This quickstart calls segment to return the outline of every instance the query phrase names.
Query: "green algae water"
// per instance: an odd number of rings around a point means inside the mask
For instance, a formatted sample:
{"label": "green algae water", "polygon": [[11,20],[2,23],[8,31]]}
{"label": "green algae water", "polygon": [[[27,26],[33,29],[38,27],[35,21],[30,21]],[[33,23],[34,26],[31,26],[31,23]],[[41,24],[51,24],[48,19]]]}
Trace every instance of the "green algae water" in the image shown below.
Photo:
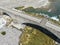
{"label": "green algae water", "polygon": [[33,13],[37,14],[35,13],[41,14],[39,13],[45,14],[51,17],[54,16],[55,16],[57,15],[51,12],[47,12],[49,11],[38,8],[34,9],[33,7],[29,7],[22,10],[29,13]]}

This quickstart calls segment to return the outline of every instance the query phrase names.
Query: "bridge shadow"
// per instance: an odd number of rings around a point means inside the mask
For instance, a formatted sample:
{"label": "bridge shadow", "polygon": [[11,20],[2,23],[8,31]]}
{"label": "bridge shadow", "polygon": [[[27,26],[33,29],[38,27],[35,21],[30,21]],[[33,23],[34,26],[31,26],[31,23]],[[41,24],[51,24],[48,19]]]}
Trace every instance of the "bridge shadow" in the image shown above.
{"label": "bridge shadow", "polygon": [[60,43],[60,38],[59,38],[54,34],[46,29],[38,25],[30,23],[21,23],[27,26],[33,27],[33,28],[37,29],[51,38],[57,42]]}

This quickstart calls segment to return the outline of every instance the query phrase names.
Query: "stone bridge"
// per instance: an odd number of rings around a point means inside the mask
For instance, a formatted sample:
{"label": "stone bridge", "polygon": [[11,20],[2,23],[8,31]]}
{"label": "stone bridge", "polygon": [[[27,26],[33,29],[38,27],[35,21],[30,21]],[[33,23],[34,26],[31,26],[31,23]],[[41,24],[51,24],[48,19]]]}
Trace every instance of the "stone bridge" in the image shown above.
{"label": "stone bridge", "polygon": [[60,38],[60,27],[55,25],[51,24],[51,22],[49,22],[47,18],[43,18],[42,20],[42,18],[40,19],[30,16],[26,14],[21,11],[19,11],[15,10],[2,7],[0,7],[0,11],[1,13],[0,14],[2,15],[4,11],[6,13],[14,19],[17,19],[17,22],[22,23],[26,22],[29,23],[33,23],[41,26],[42,27],[46,28],[47,29],[53,33],[58,37]]}

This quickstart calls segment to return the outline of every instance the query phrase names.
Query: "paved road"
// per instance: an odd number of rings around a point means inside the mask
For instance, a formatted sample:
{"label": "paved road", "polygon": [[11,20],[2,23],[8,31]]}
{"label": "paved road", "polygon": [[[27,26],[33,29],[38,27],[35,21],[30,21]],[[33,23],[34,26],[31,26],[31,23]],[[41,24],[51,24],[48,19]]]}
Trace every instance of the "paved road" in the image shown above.
{"label": "paved road", "polygon": [[[30,16],[27,16],[29,15],[22,13],[24,12],[18,12],[12,9],[1,7],[0,6],[0,10],[4,10],[2,11],[6,12],[10,14],[10,16],[14,17],[12,16],[16,16],[24,18],[28,20],[34,21],[35,22],[40,23],[42,19],[38,19],[34,17]],[[11,16],[11,14],[12,14],[12,15]]]}
{"label": "paved road", "polygon": [[60,31],[60,27],[53,24],[50,23],[52,22],[48,22],[45,24],[46,26],[58,31],[59,33]]}

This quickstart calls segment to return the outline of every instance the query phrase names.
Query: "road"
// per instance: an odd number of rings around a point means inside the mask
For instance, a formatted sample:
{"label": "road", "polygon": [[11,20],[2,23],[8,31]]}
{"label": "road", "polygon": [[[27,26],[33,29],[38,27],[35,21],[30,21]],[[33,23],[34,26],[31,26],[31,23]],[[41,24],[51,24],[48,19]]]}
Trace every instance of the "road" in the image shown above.
{"label": "road", "polygon": [[29,16],[20,11],[21,12],[18,12],[14,10],[7,8],[0,7],[0,9],[9,14],[11,14],[9,15],[13,18],[18,18],[22,20],[23,18],[23,21],[18,20],[22,23],[24,22],[28,22],[31,23],[29,22],[34,23],[43,27],[54,33],[56,36],[60,38],[60,34],[57,30],[59,29],[55,30],[45,25],[48,21],[47,19],[38,19],[34,17]]}

